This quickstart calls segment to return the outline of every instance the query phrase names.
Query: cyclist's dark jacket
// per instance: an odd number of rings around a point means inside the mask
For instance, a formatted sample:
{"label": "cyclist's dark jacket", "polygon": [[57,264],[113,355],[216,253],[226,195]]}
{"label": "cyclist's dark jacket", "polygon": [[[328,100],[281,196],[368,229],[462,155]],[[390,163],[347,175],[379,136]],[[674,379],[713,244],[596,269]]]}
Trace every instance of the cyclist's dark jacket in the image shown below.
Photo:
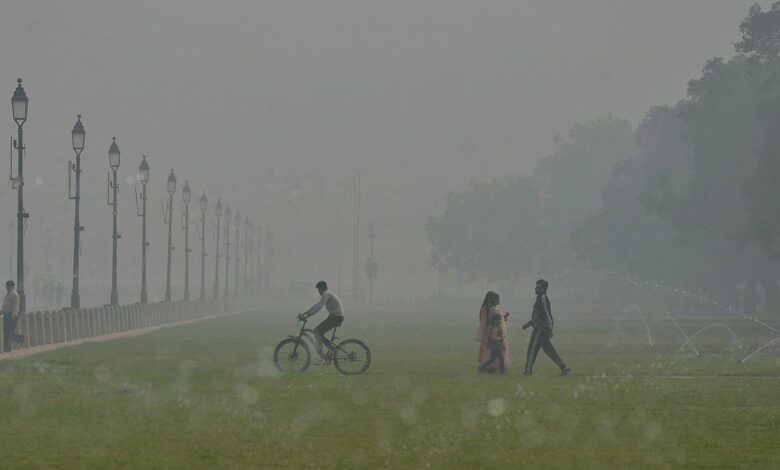
{"label": "cyclist's dark jacket", "polygon": [[553,328],[554,323],[551,311],[550,302],[547,296],[543,294],[537,296],[533,309],[532,314],[531,324],[534,329],[540,329],[551,332]]}

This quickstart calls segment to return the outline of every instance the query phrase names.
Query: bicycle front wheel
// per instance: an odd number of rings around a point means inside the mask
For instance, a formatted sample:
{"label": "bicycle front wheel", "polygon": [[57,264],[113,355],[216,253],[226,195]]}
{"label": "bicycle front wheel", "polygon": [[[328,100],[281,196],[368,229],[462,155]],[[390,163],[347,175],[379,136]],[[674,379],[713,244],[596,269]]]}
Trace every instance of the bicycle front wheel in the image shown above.
{"label": "bicycle front wheel", "polygon": [[287,338],[279,343],[276,347],[274,353],[274,362],[277,369],[281,372],[303,372],[308,369],[311,362],[311,354],[308,346],[302,341],[297,338]]}
{"label": "bicycle front wheel", "polygon": [[345,375],[356,375],[363,374],[368,368],[371,362],[371,353],[368,347],[362,341],[355,339],[347,339],[338,344],[335,351],[334,364],[339,372]]}

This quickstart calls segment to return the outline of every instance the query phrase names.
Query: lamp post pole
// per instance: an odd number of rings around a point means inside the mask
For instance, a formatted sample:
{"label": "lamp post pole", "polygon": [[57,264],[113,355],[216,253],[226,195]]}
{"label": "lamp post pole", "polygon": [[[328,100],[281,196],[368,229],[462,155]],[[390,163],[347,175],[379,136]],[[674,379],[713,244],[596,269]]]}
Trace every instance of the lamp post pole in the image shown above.
{"label": "lamp post pole", "polygon": [[113,197],[109,199],[108,203],[113,209],[112,259],[112,287],[110,299],[110,303],[113,307],[118,305],[117,265],[117,256],[118,240],[121,236],[118,234],[117,217],[117,194],[118,190],[117,173],[120,163],[120,152],[114,136],[109,151],[109,161],[112,172],[112,178],[109,182],[109,189]]}
{"label": "lamp post pole", "polygon": [[140,301],[142,305],[148,303],[147,280],[147,248],[149,244],[147,238],[147,185],[149,178],[149,166],[144,155],[142,161],[139,167],[139,179],[142,185],[142,193],[140,197],[142,205],[140,213],[137,206],[138,215],[142,218],[142,264],[141,287],[141,296]]}
{"label": "lamp post pole", "polygon": [[252,223],[247,216],[245,220],[244,253],[244,264],[243,287],[243,291],[244,295],[248,295],[249,287],[248,269],[249,265],[249,241],[252,225]]}
{"label": "lamp post pole", "polygon": [[[80,241],[80,234],[83,228],[80,224],[80,194],[81,154],[84,148],[85,142],[85,132],[80,113],[77,117],[77,121],[72,130],[72,143],[73,149],[76,154],[76,162],[74,166],[70,161],[68,166],[69,172],[68,178],[69,188],[69,198],[75,201],[74,231],[73,272],[72,279],[71,308],[76,309],[80,308],[79,275]],[[71,179],[70,173],[75,172],[75,194],[71,195],[71,190],[70,185]]]}
{"label": "lamp post pole", "polygon": [[240,231],[241,219],[240,215],[238,211],[236,211],[235,218],[235,229],[236,233],[235,242],[235,271],[234,292],[234,296],[238,297],[239,293],[239,286],[240,282],[239,273],[240,259],[239,255],[240,243]]}
{"label": "lamp post pole", "polygon": [[255,287],[255,272],[256,274],[255,265],[255,243],[256,239],[255,237],[256,229],[254,221],[250,230],[247,235],[247,242],[249,245],[249,278],[247,282],[247,289],[249,294],[253,294],[256,292]]}
{"label": "lamp post pole", "polygon": [[18,153],[17,176],[12,178],[12,182],[14,183],[17,190],[18,205],[17,212],[17,281],[16,286],[19,297],[19,312],[24,312],[26,309],[26,299],[24,285],[24,220],[30,216],[24,211],[23,196],[23,187],[24,183],[23,174],[23,159],[24,155],[23,130],[23,126],[27,118],[27,114],[29,101],[25,91],[22,85],[22,79],[17,79],[18,84],[12,97],[12,106],[13,118],[17,125],[17,139],[15,146]]}
{"label": "lamp post pole", "polygon": [[263,289],[263,283],[264,279],[263,275],[263,250],[261,226],[256,227],[256,263],[255,267],[256,271],[256,276],[254,279],[254,292],[258,293],[262,293]]}
{"label": "lamp post pole", "polygon": [[219,238],[221,233],[220,224],[222,213],[222,206],[221,201],[219,198],[215,206],[216,220],[216,241],[215,266],[214,289],[213,298],[219,298],[219,278],[220,256],[220,242]]}
{"label": "lamp post pole", "polygon": [[173,168],[169,174],[167,182],[167,188],[169,195],[169,199],[167,211],[168,238],[166,281],[165,299],[166,303],[171,301],[171,269],[173,245],[172,244],[172,226],[173,204],[173,196],[175,192],[176,184],[176,180]]}
{"label": "lamp post pole", "polygon": [[201,221],[201,271],[201,277],[200,298],[201,300],[205,299],[205,265],[206,253],[205,230],[206,219],[205,218],[208,205],[208,200],[204,191],[200,199]]}
{"label": "lamp post pole", "polygon": [[230,246],[229,240],[230,230],[230,224],[232,213],[229,206],[228,206],[225,212],[225,221],[226,223],[225,236],[225,282],[224,296],[226,299],[229,295],[229,276]]}
{"label": "lamp post pole", "polygon": [[183,188],[184,218],[184,224],[183,228],[185,232],[185,280],[184,301],[190,301],[189,280],[189,256],[190,252],[189,243],[189,204],[191,200],[191,192],[187,180],[185,180],[185,184]]}

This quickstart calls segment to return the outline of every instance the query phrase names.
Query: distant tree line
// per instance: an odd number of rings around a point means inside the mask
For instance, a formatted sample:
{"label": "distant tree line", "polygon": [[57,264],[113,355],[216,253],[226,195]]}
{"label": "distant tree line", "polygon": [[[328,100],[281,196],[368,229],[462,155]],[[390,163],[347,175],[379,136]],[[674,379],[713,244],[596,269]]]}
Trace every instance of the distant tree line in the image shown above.
{"label": "distant tree line", "polygon": [[462,192],[449,194],[444,214],[427,220],[427,234],[433,246],[433,261],[437,268],[452,270],[464,281],[504,282],[510,287],[518,277],[547,274],[577,266],[614,270],[643,279],[661,280],[695,290],[752,313],[762,297],[770,309],[780,310],[777,270],[780,263],[780,0],[766,11],[754,4],[740,26],[741,38],[731,59],[714,58],[706,62],[700,77],[689,81],[686,97],[674,106],[652,106],[635,130],[629,122],[613,116],[575,124],[565,137],[556,137],[556,152],[540,160],[531,176],[470,183]]}

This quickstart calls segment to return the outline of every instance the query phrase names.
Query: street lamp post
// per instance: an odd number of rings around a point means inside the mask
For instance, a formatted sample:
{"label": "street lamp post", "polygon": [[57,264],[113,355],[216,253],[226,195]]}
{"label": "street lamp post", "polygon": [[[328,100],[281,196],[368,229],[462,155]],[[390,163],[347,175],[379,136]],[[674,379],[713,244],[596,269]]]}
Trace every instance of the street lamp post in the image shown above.
{"label": "street lamp post", "polygon": [[201,214],[201,233],[200,238],[202,246],[201,249],[201,277],[200,298],[201,300],[205,299],[205,262],[206,254],[205,231],[206,213],[208,206],[208,200],[204,191],[199,201]]}
{"label": "street lamp post", "polygon": [[229,206],[228,206],[225,212],[225,220],[226,224],[225,235],[225,282],[224,296],[226,299],[229,295],[229,275],[230,245],[229,241],[230,229],[230,224],[232,213]]}
{"label": "street lamp post", "polygon": [[22,79],[17,79],[18,84],[11,99],[12,105],[12,116],[17,125],[18,138],[14,145],[18,153],[17,176],[11,176],[13,186],[17,191],[18,200],[17,217],[17,279],[16,286],[19,297],[19,312],[24,312],[26,309],[26,299],[24,285],[24,219],[28,218],[29,214],[25,212],[23,202],[23,158],[24,154],[23,131],[23,126],[27,119],[29,100],[22,85]]}
{"label": "street lamp post", "polygon": [[238,210],[235,214],[235,229],[236,233],[235,242],[235,271],[234,292],[234,296],[238,297],[239,293],[239,286],[240,282],[239,273],[240,260],[239,256],[240,242],[240,232],[241,218]]}
{"label": "street lamp post", "polygon": [[262,275],[263,271],[263,253],[262,232],[261,227],[257,225],[256,230],[256,264],[255,262],[256,275],[253,279],[254,289],[253,287],[253,292],[262,293],[262,289],[264,278]]}
{"label": "street lamp post", "polygon": [[[148,301],[147,282],[147,248],[149,244],[147,240],[147,184],[149,180],[149,166],[144,155],[138,171],[138,178],[142,186],[142,194],[139,196],[137,195],[136,203],[138,216],[142,217],[142,264],[141,287],[141,295],[140,302],[145,305]],[[142,205],[140,212],[138,209],[138,200],[140,197]]]}
{"label": "street lamp post", "polygon": [[220,223],[222,215],[222,206],[221,201],[219,198],[215,206],[216,222],[216,243],[215,262],[214,295],[213,293],[214,298],[219,298],[219,275],[220,253],[219,251],[220,247],[220,243],[219,239],[220,235]]}
{"label": "street lamp post", "polygon": [[173,198],[176,188],[176,180],[173,168],[169,174],[167,181],[167,190],[169,195],[169,199],[167,211],[167,220],[164,221],[168,224],[168,239],[167,262],[166,280],[165,301],[170,303],[171,299],[171,267],[173,246],[172,243],[172,226],[173,204]]}
{"label": "street lamp post", "polygon": [[247,234],[247,241],[249,248],[249,277],[247,280],[247,294],[254,294],[255,290],[254,282],[255,276],[255,225],[252,221],[251,227]]}
{"label": "street lamp post", "polygon": [[117,267],[117,257],[118,239],[122,237],[118,234],[117,219],[117,194],[118,190],[117,173],[120,163],[120,151],[116,142],[115,136],[109,149],[109,163],[112,170],[113,177],[109,176],[108,188],[109,190],[109,196],[108,205],[113,207],[113,224],[112,247],[112,286],[110,303],[113,307],[118,305]]}
{"label": "street lamp post", "polygon": [[184,223],[183,228],[185,232],[185,281],[184,300],[186,301],[190,300],[189,283],[189,255],[190,251],[189,244],[189,204],[191,200],[191,191],[187,180],[185,180],[185,184],[182,191],[184,207]]}
{"label": "street lamp post", "polygon": [[248,295],[249,287],[248,269],[249,267],[249,239],[252,227],[252,223],[247,216],[245,219],[244,254],[244,266],[243,287],[244,295]]}
{"label": "street lamp post", "polygon": [[[72,130],[72,145],[73,149],[76,154],[76,163],[68,162],[69,176],[68,174],[69,192],[69,198],[75,201],[74,232],[73,271],[72,281],[71,308],[75,309],[80,308],[79,275],[80,241],[80,234],[83,228],[80,224],[80,196],[81,154],[85,146],[85,130],[81,121],[81,115],[77,114],[77,121]],[[71,194],[71,172],[75,172],[75,194]]]}

